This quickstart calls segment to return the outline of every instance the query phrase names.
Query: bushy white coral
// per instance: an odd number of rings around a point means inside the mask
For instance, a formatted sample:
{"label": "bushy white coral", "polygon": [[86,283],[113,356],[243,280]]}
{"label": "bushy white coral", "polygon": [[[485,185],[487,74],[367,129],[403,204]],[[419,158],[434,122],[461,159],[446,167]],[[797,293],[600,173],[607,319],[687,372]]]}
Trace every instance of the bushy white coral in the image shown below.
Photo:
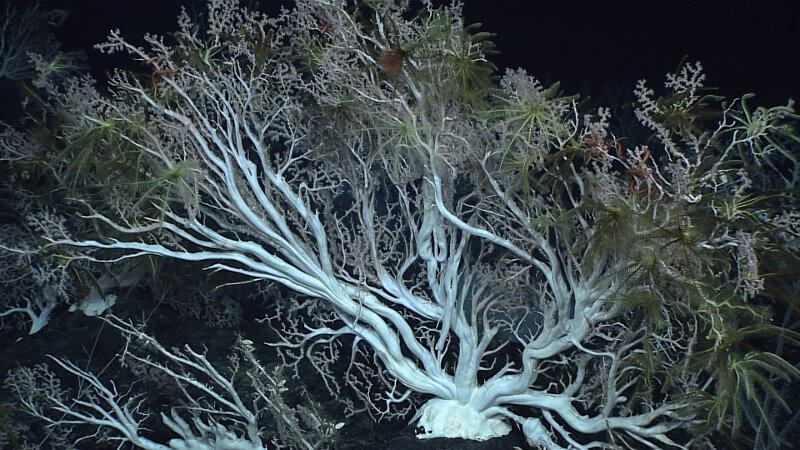
{"label": "bushy white coral", "polygon": [[[416,408],[422,437],[495,438],[520,424],[530,444],[552,448],[648,445],[684,448],[705,438],[682,432],[703,422],[721,424],[741,410],[742,383],[726,374],[765,380],[764,372],[791,380],[800,372],[768,352],[745,353],[737,338],[751,331],[785,332],[768,325],[762,310],[746,302],[760,293],[759,250],[782,244],[760,204],[771,200],[779,207],[798,203],[791,194],[757,200],[743,156],[735,105],[719,105],[703,94],[701,65],[688,65],[666,79],[667,94],[660,97],[642,81],[637,86],[637,117],[657,138],[647,143],[629,143],[612,135],[608,110],[583,115],[574,98],[542,86],[522,71],[509,71],[496,89],[485,64],[487,45],[463,25],[458,5],[438,8],[427,2],[411,20],[407,2],[368,2],[355,9],[346,1],[304,1],[273,19],[239,8],[233,0],[211,0],[206,34],[200,38],[184,14],[174,44],[150,34],[140,48],[113,31],[101,51],[126,52],[149,68],[148,80],[119,71],[111,78],[112,96],[98,95],[88,81],[47,86],[57,105],[71,105],[76,117],[63,139],[79,141],[91,130],[99,153],[113,155],[119,148],[132,149],[147,162],[138,174],[160,182],[130,209],[98,202],[89,218],[116,234],[114,238],[60,239],[59,246],[117,251],[116,260],[151,255],[207,263],[210,268],[279,284],[296,294],[275,302],[272,318],[281,340],[277,345],[290,368],[307,361],[320,371],[335,396],[345,384],[372,414],[391,417]],[[237,435],[217,426],[225,408],[213,409],[208,419],[189,425],[164,419],[184,442],[211,443],[224,438],[248,448],[261,448],[251,411],[237,403],[234,408],[245,424]],[[136,418],[118,414],[111,425],[126,440],[143,447]],[[166,372],[230,407],[215,390],[182,374]],[[697,117],[715,107],[721,120],[709,126]],[[198,355],[191,353],[191,364],[213,374]],[[80,182],[108,183],[88,170]],[[63,363],[61,367],[87,381],[92,376]],[[348,367],[344,374],[331,370],[340,357]],[[227,400],[236,396],[234,387],[223,384]]]}

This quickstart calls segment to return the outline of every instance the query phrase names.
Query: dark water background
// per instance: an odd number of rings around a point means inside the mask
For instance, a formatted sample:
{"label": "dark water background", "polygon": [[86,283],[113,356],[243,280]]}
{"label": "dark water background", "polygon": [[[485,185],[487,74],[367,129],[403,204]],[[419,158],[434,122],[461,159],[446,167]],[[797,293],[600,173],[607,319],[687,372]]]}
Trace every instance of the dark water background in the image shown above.
{"label": "dark water background", "polygon": [[[732,98],[751,91],[757,94],[754,104],[784,104],[789,97],[800,98],[800,39],[797,32],[800,22],[791,2],[699,1],[633,1],[617,2],[559,1],[465,0],[466,23],[482,22],[484,30],[497,33],[495,40],[499,54],[492,59],[501,69],[521,67],[547,84],[557,81],[568,95],[577,92],[603,103],[630,101],[629,95],[637,78],[647,78],[651,87],[659,87],[665,73],[675,70],[683,58],[704,63],[709,85],[718,87],[721,94]],[[99,80],[114,67],[146,70],[123,55],[102,55],[91,46],[104,40],[108,30],[118,28],[134,42],[146,32],[166,34],[176,29],[176,18],[182,4],[195,14],[204,10],[205,1],[145,0],[43,0],[43,7],[65,9],[71,14],[57,35],[67,51],[85,50],[91,73]],[[86,362],[91,353],[93,368],[102,367],[113,359],[123,344],[122,339],[98,320],[62,311],[44,330],[34,336],[0,335],[0,374],[17,365],[31,365],[41,362],[48,353]],[[159,303],[148,291],[137,290],[122,294],[114,312],[132,317],[152,314],[152,326],[163,340],[180,346],[188,342],[204,342],[210,356],[223,363],[238,333],[257,343],[271,340],[270,332],[255,322],[258,305],[246,305],[241,329],[213,329],[179,316]],[[457,448],[508,449],[526,446],[518,429],[507,438],[484,443],[414,440],[406,423],[390,422],[375,423],[354,417],[343,429],[338,448],[423,448],[436,449]],[[131,380],[129,373],[113,364],[105,369],[122,385]],[[259,9],[274,12],[292,2],[261,0]],[[266,363],[278,363],[277,358],[264,346],[258,356]],[[311,389],[321,383],[312,372],[300,382]],[[333,415],[339,414],[335,401],[326,405]],[[6,113],[15,107],[5,104]]]}
{"label": "dark water background", "polygon": [[[597,96],[609,90],[630,92],[637,79],[645,78],[653,86],[660,86],[665,74],[676,69],[684,56],[690,61],[702,61],[708,75],[708,86],[717,86],[722,94],[733,98],[752,91],[766,104],[783,104],[789,97],[800,98],[800,18],[796,1],[684,0],[571,1],[567,0],[466,0],[464,7],[466,23],[483,23],[482,30],[497,34],[494,40],[499,53],[492,58],[500,69],[521,67],[547,84],[558,80],[566,93],[589,93]],[[176,29],[176,18],[183,4],[191,14],[205,11],[205,0],[46,0],[44,6],[67,9],[71,14],[60,36],[68,49],[88,50],[92,70],[99,76],[107,69],[126,63],[124,56],[117,60],[90,50],[93,45],[104,40],[109,30],[119,28],[127,38],[137,38],[146,33],[167,33]],[[261,11],[274,12],[293,2],[285,0],[262,0],[258,2]]]}

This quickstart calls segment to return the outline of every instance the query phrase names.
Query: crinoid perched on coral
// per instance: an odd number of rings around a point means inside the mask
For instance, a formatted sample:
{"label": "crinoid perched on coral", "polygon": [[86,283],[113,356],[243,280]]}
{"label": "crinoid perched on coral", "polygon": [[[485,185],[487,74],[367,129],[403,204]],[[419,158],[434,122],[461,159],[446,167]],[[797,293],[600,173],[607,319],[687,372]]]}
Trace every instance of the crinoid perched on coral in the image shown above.
{"label": "crinoid perched on coral", "polygon": [[[105,323],[129,339],[120,359],[141,371],[175,381],[181,390],[159,424],[147,419],[145,395],[123,390],[57,355],[52,366],[79,378],[87,391],[31,390],[46,369],[19,369],[9,382],[33,416],[70,427],[85,440],[103,440],[150,449],[187,448],[265,449],[270,440],[261,423],[271,415],[301,449],[327,443],[339,428],[321,413],[304,415],[277,399],[285,386],[257,358],[278,351],[288,377],[312,367],[347,413],[413,421],[419,438],[494,439],[519,429],[533,448],[706,448],[757,430],[759,444],[780,445],[785,424],[774,414],[792,410],[783,393],[800,375],[796,364],[798,273],[798,118],[792,105],[751,109],[748,96],[730,101],[707,93],[701,63],[683,64],[658,91],[642,80],[635,86],[635,112],[646,138],[615,135],[609,108],[588,109],[554,83],[546,86],[522,69],[496,74],[488,58],[491,36],[465,24],[460,5],[437,6],[425,0],[418,11],[407,1],[302,0],[273,18],[240,6],[233,0],[210,0],[202,24],[182,14],[175,35],[146,35],[142,45],[115,30],[96,48],[141,62],[141,72],[114,71],[105,94],[85,78],[39,84],[64,127],[57,129],[55,177],[84,210],[80,220],[94,224],[94,232],[51,238],[50,247],[70,249],[70,258],[109,261],[154,257],[202,263],[207,269],[278,287],[259,323],[278,333],[267,345],[239,338],[228,371],[215,368],[196,341],[181,350],[168,348],[132,324],[112,316]],[[159,444],[148,427],[173,431],[173,440]]]}

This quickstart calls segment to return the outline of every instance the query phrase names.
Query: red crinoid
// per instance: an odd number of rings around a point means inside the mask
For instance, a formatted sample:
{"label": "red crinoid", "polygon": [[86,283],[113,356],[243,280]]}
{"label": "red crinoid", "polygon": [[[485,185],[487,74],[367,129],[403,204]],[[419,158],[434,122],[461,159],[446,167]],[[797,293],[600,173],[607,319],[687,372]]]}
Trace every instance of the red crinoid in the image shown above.
{"label": "red crinoid", "polygon": [[398,52],[391,50],[387,50],[382,52],[379,58],[379,63],[382,68],[392,79],[399,75],[402,68],[403,60],[402,56]]}

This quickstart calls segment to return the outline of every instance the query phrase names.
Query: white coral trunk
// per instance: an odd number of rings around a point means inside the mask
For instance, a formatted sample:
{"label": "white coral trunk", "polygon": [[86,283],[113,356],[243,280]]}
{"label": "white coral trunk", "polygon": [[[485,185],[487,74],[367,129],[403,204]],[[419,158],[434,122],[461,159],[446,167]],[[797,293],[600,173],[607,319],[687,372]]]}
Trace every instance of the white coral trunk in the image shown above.
{"label": "white coral trunk", "polygon": [[503,436],[510,432],[511,427],[503,418],[493,417],[477,409],[470,403],[464,404],[456,400],[432,399],[422,406],[418,413],[419,417],[418,426],[425,430],[416,436],[421,439],[438,438],[459,438],[477,440],[481,441]]}

